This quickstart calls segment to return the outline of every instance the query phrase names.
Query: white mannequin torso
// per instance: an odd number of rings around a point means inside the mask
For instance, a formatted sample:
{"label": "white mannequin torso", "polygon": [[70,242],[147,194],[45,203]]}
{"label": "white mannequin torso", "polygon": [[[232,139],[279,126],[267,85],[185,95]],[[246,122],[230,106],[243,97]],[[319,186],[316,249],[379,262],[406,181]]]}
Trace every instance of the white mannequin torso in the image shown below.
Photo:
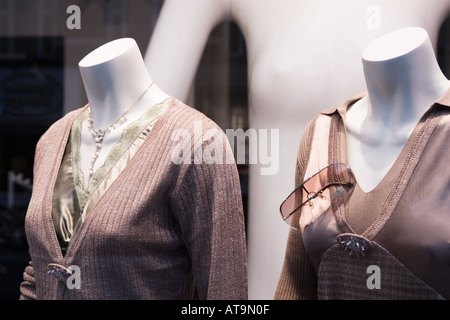
{"label": "white mannequin torso", "polygon": [[[215,25],[226,19],[234,20],[240,28],[246,41],[248,60],[249,114],[249,124],[252,129],[280,129],[279,149],[280,159],[278,174],[270,176],[260,176],[260,165],[251,165],[249,177],[248,228],[248,245],[249,298],[254,299],[272,299],[274,294],[283,262],[288,229],[279,216],[279,205],[294,187],[295,160],[301,135],[306,125],[320,110],[339,104],[354,94],[365,90],[364,77],[361,66],[361,53],[368,44],[381,35],[400,28],[413,25],[425,28],[429,33],[434,46],[440,26],[450,9],[450,2],[446,0],[423,1],[419,0],[396,1],[378,0],[371,1],[351,0],[340,1],[330,0],[312,0],[308,1],[288,0],[279,1],[269,0],[166,0],[145,56],[146,63],[151,73],[163,90],[182,100],[186,100],[208,37]],[[371,25],[372,14],[377,21],[377,12],[379,20]]]}
{"label": "white mannequin torso", "polygon": [[374,41],[363,53],[362,58],[366,82],[369,94],[354,104],[347,113],[346,122],[348,134],[348,141],[349,163],[355,173],[359,185],[363,191],[368,192],[374,189],[387,173],[399,155],[420,118],[433,103],[445,93],[449,86],[449,82],[440,69],[435,57],[431,42],[426,31],[421,28],[404,28],[388,34]]}
{"label": "white mannequin torso", "polygon": [[[105,135],[99,155],[95,162],[94,171],[103,163],[114,145],[119,139],[125,127],[142,116],[148,108],[166,99],[167,95],[155,85],[146,68],[141,54],[135,40],[130,38],[123,38],[108,43],[98,48],[89,54],[78,63],[88,99],[93,121],[93,127],[98,130],[100,128],[105,129],[122,116],[126,109],[133,105],[126,115],[127,121]],[[92,135],[89,130],[87,122],[82,127],[79,164],[84,176],[84,182],[88,181],[90,162],[96,150],[96,144]],[[138,99],[145,91],[145,95]]]}

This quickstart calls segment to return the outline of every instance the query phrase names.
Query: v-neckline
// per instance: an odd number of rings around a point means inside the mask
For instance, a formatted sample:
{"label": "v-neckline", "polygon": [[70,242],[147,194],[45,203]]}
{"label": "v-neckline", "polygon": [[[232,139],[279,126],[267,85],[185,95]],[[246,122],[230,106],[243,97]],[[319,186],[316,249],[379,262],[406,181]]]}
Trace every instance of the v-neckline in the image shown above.
{"label": "v-neckline", "polygon": [[[364,196],[375,197],[383,200],[379,213],[372,222],[360,235],[370,240],[374,238],[387,222],[397,205],[408,183],[424,149],[434,129],[438,122],[438,117],[435,116],[438,111],[434,109],[435,103],[424,114],[414,128],[407,140],[401,151],[386,174],[373,189],[368,192],[363,191],[360,187],[355,176],[356,186],[353,192],[359,193]],[[329,133],[330,149],[330,161],[333,162],[341,161],[348,162],[348,158],[347,132],[343,116],[338,112],[333,115]],[[357,234],[347,220],[347,215],[349,208],[348,203],[336,209],[335,215],[336,221],[341,231],[345,233],[350,233]],[[348,103],[343,111],[346,112],[348,107],[358,100],[354,100],[352,103]],[[338,134],[340,132],[344,133],[342,135]]]}
{"label": "v-neckline", "polygon": [[73,150],[72,165],[74,173],[74,183],[81,207],[81,212],[84,214],[85,209],[102,182],[116,165],[127,151],[134,144],[137,139],[142,136],[146,128],[157,120],[165,110],[172,97],[169,97],[151,107],[138,119],[134,121],[124,128],[122,133],[118,141],[116,141],[110,152],[107,155],[105,160],[94,173],[92,178],[86,186],[85,179],[85,174],[82,170],[79,162],[80,158],[80,150],[81,138],[83,127],[83,123],[87,118],[87,108],[74,120],[72,131],[72,142]]}
{"label": "v-neckline", "polygon": [[[66,261],[67,262],[71,260],[74,253],[77,249],[79,241],[83,238],[85,230],[95,215],[93,214],[88,215],[73,236],[67,249],[64,255],[62,251],[57,236],[53,221],[52,214],[53,192],[64,155],[64,152],[67,146],[74,121],[76,120],[85,109],[85,107],[75,112],[67,122],[67,126],[65,129],[55,160],[56,164],[51,173],[51,180],[48,186],[49,190],[49,198],[47,203],[46,201],[45,219],[48,230],[51,243],[59,263]],[[151,142],[160,129],[164,124],[169,110],[174,107],[176,99],[170,97],[164,112],[157,118],[152,130],[151,130],[142,144],[136,151],[135,155],[131,158],[127,165],[127,168],[133,165],[136,160],[143,151],[145,145]],[[110,190],[123,177],[124,169],[107,189]],[[105,197],[106,191],[91,210],[92,212]]]}

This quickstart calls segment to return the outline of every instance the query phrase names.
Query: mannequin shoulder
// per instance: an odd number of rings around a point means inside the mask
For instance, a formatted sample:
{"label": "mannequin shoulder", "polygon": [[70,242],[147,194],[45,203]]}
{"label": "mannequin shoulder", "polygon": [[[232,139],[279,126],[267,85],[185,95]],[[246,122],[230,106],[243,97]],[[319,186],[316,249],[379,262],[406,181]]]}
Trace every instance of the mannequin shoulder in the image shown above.
{"label": "mannequin shoulder", "polygon": [[175,98],[171,98],[173,99],[171,106],[168,110],[167,119],[166,123],[172,130],[183,129],[190,131],[200,130],[203,132],[207,130],[214,129],[219,129],[223,131],[215,122],[215,121],[206,116],[205,114],[191,106]]}
{"label": "mannequin shoulder", "polygon": [[439,118],[438,127],[443,128],[445,128],[450,135],[450,106],[442,106],[441,109],[442,110],[439,115]]}
{"label": "mannequin shoulder", "polygon": [[38,145],[41,144],[50,142],[55,141],[63,138],[65,130],[70,130],[71,125],[76,118],[85,108],[78,108],[78,109],[71,111],[66,114],[61,118],[53,123],[44,133],[39,140]]}

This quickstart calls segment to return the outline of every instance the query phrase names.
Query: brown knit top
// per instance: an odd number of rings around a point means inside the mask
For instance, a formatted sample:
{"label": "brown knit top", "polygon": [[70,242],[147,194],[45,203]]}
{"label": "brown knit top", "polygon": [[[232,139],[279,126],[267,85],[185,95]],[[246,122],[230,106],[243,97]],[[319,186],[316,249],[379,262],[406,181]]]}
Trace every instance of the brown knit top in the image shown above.
{"label": "brown knit top", "polygon": [[[450,134],[450,89],[445,95],[429,108],[417,125],[396,161],[382,181],[371,191],[366,193],[357,184],[348,201],[338,206],[328,206],[326,210],[315,212],[313,219],[308,219],[308,205],[297,211],[295,220],[300,230],[291,230],[288,240],[284,264],[275,295],[277,299],[450,299],[450,172],[448,165],[450,158],[450,149],[446,143]],[[364,93],[355,96],[339,106],[324,111],[311,121],[304,133],[298,153],[296,177],[296,186],[329,163],[348,161],[344,119],[348,108],[365,95]],[[364,257],[350,256],[338,243],[338,239],[347,234],[361,236],[373,247]],[[378,286],[374,288],[369,284],[374,267],[377,271]]]}
{"label": "brown knit top", "polygon": [[[21,299],[62,299],[66,290],[70,299],[193,299],[195,288],[200,299],[247,299],[246,245],[243,213],[238,173],[225,134],[211,119],[173,98],[167,109],[157,120],[148,136],[122,171],[92,208],[74,236],[65,254],[61,251],[52,217],[52,197],[59,170],[70,135],[73,122],[84,109],[79,109],[71,112],[51,126],[38,143],[35,157],[33,191],[26,218],[25,224],[31,259],[30,265],[25,269],[24,280],[21,285]],[[65,268],[78,266],[80,288],[67,289],[67,283],[48,273],[50,263]],[[184,161],[180,163],[173,150],[184,153]]]}

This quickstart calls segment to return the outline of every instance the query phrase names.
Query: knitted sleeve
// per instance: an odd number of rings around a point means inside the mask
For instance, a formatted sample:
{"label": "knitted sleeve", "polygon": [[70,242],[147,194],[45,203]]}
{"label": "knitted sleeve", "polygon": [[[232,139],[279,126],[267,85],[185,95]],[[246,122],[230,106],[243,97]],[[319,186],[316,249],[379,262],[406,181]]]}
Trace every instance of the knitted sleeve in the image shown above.
{"label": "knitted sleeve", "polygon": [[[303,244],[302,235],[301,231],[296,229],[291,229],[288,238],[284,262],[281,274],[275,294],[275,300],[285,300],[316,299],[317,295],[317,275]],[[297,187],[305,178],[304,176],[309,158],[310,147],[315,121],[312,121],[305,130],[301,140],[298,152],[295,176],[295,183]],[[300,209],[295,214],[293,221],[297,223],[299,222]]]}
{"label": "knitted sleeve", "polygon": [[[54,135],[63,132],[63,128],[66,128],[73,117],[79,110],[75,110],[68,113],[61,119],[52,124],[48,130],[42,135],[36,145],[33,168],[33,182],[34,186],[41,184],[39,181],[47,181],[52,168],[44,165],[46,157],[48,156],[49,152],[54,153],[60,146],[54,144]],[[37,299],[35,275],[35,266],[37,274],[37,267],[30,261],[29,265],[25,267],[23,274],[23,280],[20,284],[20,300]],[[42,225],[29,225],[25,224],[25,229],[28,241],[29,239],[29,233],[33,234],[36,230],[41,228]],[[34,190],[32,197],[34,197],[39,193]],[[61,139],[59,143],[63,143],[63,139]],[[35,230],[28,230],[28,228],[35,229]]]}
{"label": "knitted sleeve", "polygon": [[238,173],[234,158],[230,158],[231,149],[223,131],[212,126],[208,127],[209,123],[202,125],[205,130],[217,130],[212,145],[211,141],[203,141],[199,150],[195,150],[195,155],[202,160],[191,164],[183,164],[177,189],[172,195],[175,206],[175,215],[179,221],[182,237],[189,253],[192,265],[192,270],[199,299],[230,300],[247,300],[247,265],[245,231],[242,202]]}
{"label": "knitted sleeve", "polygon": [[[36,285],[34,273],[34,269],[32,261],[30,261],[28,266],[26,266],[23,275],[23,280],[20,284],[20,300],[36,300],[37,298],[36,289]],[[33,172],[34,178],[35,181],[38,177],[37,176],[38,168],[41,162],[43,156],[41,150],[41,145],[45,142],[42,142],[48,134],[47,131],[39,140],[36,146],[35,158],[33,167],[34,173]]]}

